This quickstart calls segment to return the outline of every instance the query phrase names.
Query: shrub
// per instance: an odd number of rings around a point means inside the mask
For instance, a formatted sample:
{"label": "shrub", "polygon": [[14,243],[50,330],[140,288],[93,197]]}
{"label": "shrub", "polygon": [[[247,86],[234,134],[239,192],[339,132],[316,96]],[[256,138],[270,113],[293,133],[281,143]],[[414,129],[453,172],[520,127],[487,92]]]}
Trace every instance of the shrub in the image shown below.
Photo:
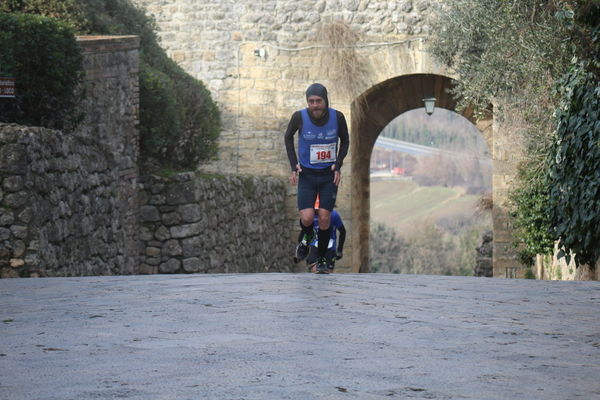
{"label": "shrub", "polygon": [[75,26],[79,34],[105,34],[112,35],[131,34],[140,36],[140,141],[142,165],[151,165],[147,161],[156,161],[162,167],[180,169],[195,169],[199,161],[211,159],[216,155],[217,146],[216,142],[221,128],[220,114],[209,92],[202,82],[192,77],[168,57],[158,43],[155,22],[129,0],[0,0],[0,10],[28,12],[54,16]]}
{"label": "shrub", "polygon": [[76,89],[81,81],[82,54],[76,43],[72,27],[43,16],[14,13],[10,14],[0,13],[0,67],[2,76],[10,76],[16,78],[16,97],[12,99],[0,99],[0,121],[62,129],[78,119],[74,110],[81,94]]}
{"label": "shrub", "polygon": [[[585,61],[575,64],[570,72],[565,75],[561,88],[563,94],[561,107],[557,112],[559,123],[556,133],[556,138],[549,161],[549,212],[554,234],[558,237],[560,251],[559,256],[566,254],[568,263],[573,253],[577,266],[587,264],[594,268],[600,254],[600,187],[600,79],[591,72]],[[597,30],[598,43],[600,44],[600,26]],[[597,63],[597,59],[589,62]]]}
{"label": "shrub", "polygon": [[[140,82],[144,82],[140,86],[140,135],[142,139],[140,142],[140,149],[142,154],[149,155],[154,155],[159,158],[163,158],[167,156],[169,152],[170,142],[174,136],[169,137],[168,132],[171,131],[176,132],[180,130],[181,110],[178,106],[173,83],[166,74],[153,68],[143,61],[140,64]],[[162,112],[158,113],[155,111],[162,107]]]}

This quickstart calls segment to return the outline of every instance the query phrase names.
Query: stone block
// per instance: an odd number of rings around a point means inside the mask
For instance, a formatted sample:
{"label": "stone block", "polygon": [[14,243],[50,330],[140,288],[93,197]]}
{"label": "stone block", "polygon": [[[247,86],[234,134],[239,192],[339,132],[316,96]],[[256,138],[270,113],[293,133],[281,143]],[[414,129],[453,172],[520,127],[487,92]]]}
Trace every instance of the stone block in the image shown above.
{"label": "stone block", "polygon": [[197,204],[188,204],[179,206],[178,211],[181,218],[182,222],[189,223],[195,222],[199,221],[202,217],[202,208]]}
{"label": "stone block", "polygon": [[150,228],[146,226],[142,226],[140,229],[139,238],[144,241],[149,241],[153,239],[153,234]]}
{"label": "stone block", "polygon": [[178,271],[181,265],[181,262],[177,259],[172,258],[167,261],[168,262],[162,263],[160,264],[158,268],[159,273],[174,273]]}
{"label": "stone block", "polygon": [[161,217],[162,223],[167,226],[171,226],[180,224],[182,221],[180,214],[176,212],[171,212],[167,213],[163,213]]}
{"label": "stone block", "polygon": [[140,218],[142,222],[157,222],[161,220],[159,212],[157,208],[153,206],[143,206],[141,207],[140,208]]}
{"label": "stone block", "polygon": [[197,236],[186,239],[182,240],[182,245],[183,257],[186,258],[200,256],[203,252],[205,244],[204,240]]}
{"label": "stone block", "polygon": [[4,189],[8,192],[16,192],[23,189],[24,183],[23,177],[21,176],[16,175],[14,176],[10,176],[5,178],[2,185]]}
{"label": "stone block", "polygon": [[1,228],[0,226],[0,242],[2,241],[9,240],[11,236],[11,230],[10,230],[6,228]]}
{"label": "stone block", "polygon": [[272,91],[276,90],[276,81],[272,80],[260,79],[256,79],[254,82],[254,89],[259,90],[265,90]]}
{"label": "stone block", "polygon": [[26,247],[24,242],[20,240],[17,240],[12,243],[12,254],[14,258],[19,258],[23,256],[25,252],[26,248]]}
{"label": "stone block", "polygon": [[156,247],[147,247],[145,251],[145,254],[150,257],[156,257],[160,256],[161,252],[161,249]]}
{"label": "stone block", "polygon": [[148,204],[155,205],[162,205],[166,204],[166,196],[161,194],[153,194],[155,195],[151,195],[148,201]]}
{"label": "stone block", "polygon": [[180,238],[185,238],[193,236],[199,234],[203,228],[202,224],[198,223],[193,223],[191,224],[182,225],[178,226],[174,226],[170,228],[171,236],[173,238],[179,239]]}
{"label": "stone block", "polygon": [[27,264],[29,266],[34,267],[39,265],[40,261],[38,254],[32,253],[34,254],[29,253],[31,254],[27,254],[25,258],[25,264]]}
{"label": "stone block", "polygon": [[[10,247],[0,246],[0,260],[7,260],[9,259],[11,254],[11,250]],[[16,256],[14,257],[20,257],[18,256],[14,255]],[[12,251],[13,253],[15,252],[13,251]]]}
{"label": "stone block", "polygon": [[4,279],[7,278],[18,278],[19,276],[18,272],[11,268],[2,268],[0,272],[0,278]]}
{"label": "stone block", "polygon": [[10,227],[10,229],[14,237],[20,239],[25,239],[27,236],[28,232],[28,228],[29,227],[25,226],[14,225]]}
{"label": "stone block", "polygon": [[193,203],[195,199],[194,196],[194,187],[193,182],[185,182],[167,186],[166,194],[167,204],[172,205],[177,205],[189,203]]}
{"label": "stone block", "polygon": [[186,56],[185,52],[181,51],[173,51],[170,56],[176,63],[180,63],[186,60]]}
{"label": "stone block", "polygon": [[153,266],[157,266],[160,264],[161,260],[160,258],[154,257],[146,257],[145,260],[146,263]]}
{"label": "stone block", "polygon": [[0,148],[0,171],[15,174],[22,175],[27,169],[26,147],[21,144],[3,144]]}
{"label": "stone block", "polygon": [[170,234],[169,229],[164,226],[161,226],[156,230],[154,235],[156,239],[160,241],[164,241],[170,239],[171,235]]}
{"label": "stone block", "polygon": [[245,103],[249,105],[253,105],[266,106],[272,104],[272,102],[275,92],[273,91],[259,90],[247,92],[245,97]]}
{"label": "stone block", "polygon": [[142,274],[155,274],[158,272],[158,268],[155,266],[150,265],[143,263],[142,263],[139,268],[139,273]]}
{"label": "stone block", "polygon": [[202,263],[200,259],[196,257],[192,257],[183,260],[183,267],[184,271],[189,273],[200,272],[202,269]]}
{"label": "stone block", "polygon": [[22,267],[25,263],[26,262],[22,259],[14,258],[10,260],[10,266],[13,268],[18,268]]}
{"label": "stone block", "polygon": [[13,211],[11,209],[5,208],[0,208],[0,226],[6,226],[11,225],[14,221]]}
{"label": "stone block", "polygon": [[162,248],[162,255],[165,256],[179,256],[183,254],[182,248],[181,247],[179,243],[179,241],[175,240],[172,239],[165,242]]}
{"label": "stone block", "polygon": [[4,205],[11,208],[18,208],[24,206],[29,198],[29,194],[24,191],[20,191],[22,192],[10,193],[4,196]]}

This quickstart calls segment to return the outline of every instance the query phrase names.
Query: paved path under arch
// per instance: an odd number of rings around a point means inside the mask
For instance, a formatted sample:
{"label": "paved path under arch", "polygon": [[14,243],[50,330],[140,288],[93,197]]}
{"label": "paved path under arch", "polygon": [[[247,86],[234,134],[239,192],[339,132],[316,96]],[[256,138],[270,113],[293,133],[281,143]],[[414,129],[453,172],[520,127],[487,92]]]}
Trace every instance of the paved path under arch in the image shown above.
{"label": "paved path under arch", "polygon": [[0,399],[220,399],[503,399],[600,399],[600,282],[557,282],[457,277],[369,274],[340,274],[327,276],[307,274],[248,274],[244,275],[172,275],[0,280]]}

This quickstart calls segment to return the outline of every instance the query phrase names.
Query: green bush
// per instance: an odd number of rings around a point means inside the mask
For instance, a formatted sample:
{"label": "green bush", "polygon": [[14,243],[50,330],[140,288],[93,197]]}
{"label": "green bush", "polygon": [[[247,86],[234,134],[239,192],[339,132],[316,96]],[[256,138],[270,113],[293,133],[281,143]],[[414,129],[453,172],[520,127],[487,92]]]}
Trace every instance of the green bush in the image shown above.
{"label": "green bush", "polygon": [[518,169],[518,178],[515,185],[510,194],[510,199],[512,207],[511,213],[514,229],[513,242],[521,262],[525,265],[531,267],[534,263],[537,254],[553,254],[554,238],[551,234],[550,228],[551,224],[547,211],[548,199],[548,184],[543,171],[540,176],[527,162],[523,162]]}
{"label": "green bush", "polygon": [[62,129],[72,123],[76,122],[77,116],[75,106],[79,100],[80,92],[76,90],[81,80],[82,55],[76,42],[72,28],[66,24],[43,16],[16,13],[8,14],[0,12],[0,75],[16,78],[16,97],[12,99],[0,99],[0,121]]}
{"label": "green bush", "polygon": [[195,169],[199,161],[208,160],[216,155],[218,138],[221,127],[220,114],[209,92],[202,82],[192,77],[168,57],[158,42],[155,22],[129,0],[0,0],[0,10],[28,12],[54,16],[73,25],[80,34],[108,34],[112,35],[131,34],[139,36],[141,49],[140,72],[140,141],[142,165],[158,164],[163,168],[186,169]]}
{"label": "green bush", "polygon": [[[164,73],[149,66],[145,61],[140,62],[140,82],[144,82],[140,86],[140,136],[144,139],[140,141],[140,147],[142,154],[148,155],[152,154],[158,157],[166,157],[168,153],[167,149],[170,147],[170,137],[164,133],[171,131],[175,132],[180,131],[181,110],[178,105],[172,80]],[[162,109],[162,112],[156,112],[157,109]]]}
{"label": "green bush", "polygon": [[[587,264],[594,267],[600,255],[600,163],[600,79],[591,72],[587,62],[575,63],[569,73],[565,75],[561,88],[563,96],[561,106],[557,112],[559,124],[556,133],[556,138],[549,161],[549,214],[552,222],[553,232],[558,240],[561,250],[559,256],[566,254],[568,263],[573,254],[577,265]],[[600,46],[600,28],[597,28],[597,37]],[[596,58],[589,62],[600,64]]]}

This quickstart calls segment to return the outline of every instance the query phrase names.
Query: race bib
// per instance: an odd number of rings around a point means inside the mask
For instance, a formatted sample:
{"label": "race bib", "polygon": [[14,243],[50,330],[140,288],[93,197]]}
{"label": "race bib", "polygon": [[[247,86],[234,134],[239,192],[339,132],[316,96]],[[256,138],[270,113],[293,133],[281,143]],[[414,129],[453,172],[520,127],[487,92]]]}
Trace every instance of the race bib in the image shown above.
{"label": "race bib", "polygon": [[336,160],[336,151],[337,143],[331,143],[329,144],[312,144],[310,147],[310,163],[313,164],[335,162]]}

